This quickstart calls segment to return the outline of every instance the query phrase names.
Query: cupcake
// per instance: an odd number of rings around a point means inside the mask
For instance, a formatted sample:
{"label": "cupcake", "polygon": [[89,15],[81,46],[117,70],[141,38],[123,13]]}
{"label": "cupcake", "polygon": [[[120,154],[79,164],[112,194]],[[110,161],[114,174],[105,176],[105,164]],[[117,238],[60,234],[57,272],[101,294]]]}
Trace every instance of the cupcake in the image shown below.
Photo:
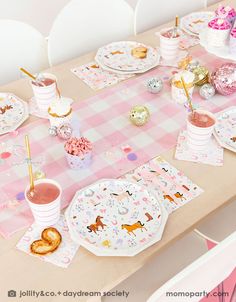
{"label": "cupcake", "polygon": [[87,139],[83,137],[79,138],[73,137],[74,138],[70,138],[65,144],[64,147],[66,154],[67,161],[70,167],[70,168],[75,170],[80,169],[87,168],[90,164],[92,160],[92,143]]}
{"label": "cupcake", "polygon": [[215,12],[216,16],[222,18],[222,17],[227,19],[231,24],[231,26],[233,26],[236,19],[236,13],[235,9],[229,6],[225,7],[221,5],[220,5],[218,9]]}
{"label": "cupcake", "polygon": [[61,98],[56,100],[51,103],[49,108],[48,109],[49,118],[51,126],[52,128],[53,126],[57,127],[64,123],[70,123],[70,122],[72,118],[72,114],[71,101],[70,99],[61,97]]}
{"label": "cupcake", "polygon": [[209,46],[217,47],[221,47],[225,45],[231,29],[231,24],[228,20],[220,18],[215,18],[208,23],[208,27],[207,38]]}
{"label": "cupcake", "polygon": [[230,35],[229,50],[231,54],[236,55],[236,27],[234,28],[233,28]]}

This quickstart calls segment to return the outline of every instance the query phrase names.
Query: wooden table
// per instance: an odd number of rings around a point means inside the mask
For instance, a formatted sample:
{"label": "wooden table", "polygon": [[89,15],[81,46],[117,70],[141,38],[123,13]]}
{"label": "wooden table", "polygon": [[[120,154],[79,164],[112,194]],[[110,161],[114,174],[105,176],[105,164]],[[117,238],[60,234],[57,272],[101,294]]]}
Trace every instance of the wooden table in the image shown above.
{"label": "wooden table", "polygon": [[[29,256],[15,249],[16,244],[23,234],[25,230],[20,231],[8,240],[0,239],[0,266],[1,270],[0,281],[0,301],[8,301],[7,291],[11,289],[22,290],[67,291],[105,291],[111,289],[139,269],[153,256],[188,232],[192,230],[204,219],[217,210],[235,199],[236,193],[236,157],[234,153],[225,150],[224,163],[223,167],[216,167],[188,162],[173,160],[174,149],[163,154],[164,158],[177,168],[181,170],[197,184],[206,191],[200,196],[170,215],[162,240],[133,258],[97,257],[81,247],[72,263],[68,269],[62,269]],[[96,93],[71,73],[70,68],[86,63],[93,59],[95,53],[91,53],[49,69],[50,72],[56,75],[63,95],[76,99],[84,100]],[[1,87],[0,91],[9,91],[26,100],[33,96],[28,80],[20,80]],[[160,28],[156,28],[132,38],[132,39],[155,46],[159,43],[154,33]],[[39,299],[28,297],[19,301],[72,301],[72,298],[58,297],[46,297]],[[236,6],[236,0],[225,0],[223,4]],[[92,301],[96,299],[84,296],[78,301]],[[11,302],[20,300],[10,298]],[[213,10],[217,6],[213,6],[209,9]]]}

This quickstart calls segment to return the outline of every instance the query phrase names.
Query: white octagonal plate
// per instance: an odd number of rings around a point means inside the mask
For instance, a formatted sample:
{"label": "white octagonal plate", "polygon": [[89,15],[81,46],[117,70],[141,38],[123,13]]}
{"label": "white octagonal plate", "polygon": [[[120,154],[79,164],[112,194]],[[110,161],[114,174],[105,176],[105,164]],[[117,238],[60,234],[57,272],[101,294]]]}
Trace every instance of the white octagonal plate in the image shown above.
{"label": "white octagonal plate", "polygon": [[2,135],[15,130],[29,117],[28,108],[28,107],[27,103],[18,97],[13,94],[9,93],[0,93],[0,135]]}
{"label": "white octagonal plate", "polygon": [[217,123],[214,130],[214,135],[218,142],[221,146],[234,152],[236,152],[236,106],[234,106],[226,109],[216,114],[217,119]]}
{"label": "white octagonal plate", "polygon": [[144,187],[134,183],[123,180],[110,179],[97,182],[77,192],[65,214],[72,239],[96,255],[101,256],[133,256],[141,252],[161,239],[168,216],[167,212],[157,199],[155,195]]}
{"label": "white octagonal plate", "polygon": [[[95,59],[98,63],[108,68],[114,72],[142,73],[158,65],[160,58],[160,53],[158,49],[146,45],[138,42],[132,41],[122,41],[118,42],[115,42],[102,47],[98,49]],[[147,50],[147,57],[142,59],[136,58],[132,55],[132,50],[137,47],[145,47]]]}

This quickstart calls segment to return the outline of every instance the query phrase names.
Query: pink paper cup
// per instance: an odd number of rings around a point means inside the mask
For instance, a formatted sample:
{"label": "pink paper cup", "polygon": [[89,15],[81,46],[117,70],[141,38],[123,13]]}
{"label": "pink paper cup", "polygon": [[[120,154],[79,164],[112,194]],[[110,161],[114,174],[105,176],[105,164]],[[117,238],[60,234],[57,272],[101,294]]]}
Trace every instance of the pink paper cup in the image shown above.
{"label": "pink paper cup", "polygon": [[57,79],[53,74],[45,73],[42,75],[46,78],[49,78],[55,81],[51,85],[45,86],[38,86],[34,84],[33,85],[33,81],[31,81],[31,84],[34,95],[35,100],[39,109],[43,111],[47,112],[49,106],[52,101],[58,98],[57,88],[56,81],[57,83]]}
{"label": "pink paper cup", "polygon": [[41,226],[49,226],[53,225],[58,222],[59,218],[60,218],[61,198],[62,189],[60,185],[55,181],[51,179],[41,179],[36,181],[35,180],[35,185],[41,183],[49,183],[53,184],[59,188],[60,192],[58,198],[51,202],[47,204],[36,204],[31,202],[27,197],[27,193],[29,189],[29,185],[25,190],[25,198],[27,201],[29,205],[36,223]]}
{"label": "pink paper cup", "polygon": [[175,60],[179,52],[180,36],[171,38],[163,36],[164,32],[165,33],[172,29],[170,28],[164,28],[166,29],[162,29],[159,34],[160,38],[160,49],[161,55],[164,60],[171,61]]}
{"label": "pink paper cup", "polygon": [[214,128],[216,123],[216,119],[214,115],[212,113],[205,110],[198,109],[196,112],[208,115],[209,116],[214,119],[215,123],[211,126],[207,127],[198,127],[194,125],[189,121],[189,117],[191,114],[191,112],[188,116],[187,123],[187,144],[190,149],[197,151],[204,151],[207,147],[213,133]]}
{"label": "pink paper cup", "polygon": [[66,157],[69,167],[74,170],[84,169],[90,166],[90,165],[92,161],[92,151],[87,153],[86,154],[82,156],[78,156],[72,155],[68,153],[65,150],[66,156]]}

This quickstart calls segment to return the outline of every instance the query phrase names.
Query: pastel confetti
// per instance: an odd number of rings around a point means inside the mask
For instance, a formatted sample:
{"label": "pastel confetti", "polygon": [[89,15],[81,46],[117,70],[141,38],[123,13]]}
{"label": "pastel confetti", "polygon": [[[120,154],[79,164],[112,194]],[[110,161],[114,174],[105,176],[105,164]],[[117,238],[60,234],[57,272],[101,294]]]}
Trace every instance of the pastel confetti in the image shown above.
{"label": "pastel confetti", "polygon": [[25,196],[24,192],[20,192],[16,195],[16,199],[19,201],[25,200]]}
{"label": "pastel confetti", "polygon": [[123,152],[128,153],[130,153],[132,150],[132,148],[128,145],[120,147],[122,148]]}
{"label": "pastel confetti", "polygon": [[11,153],[9,152],[2,152],[1,155],[0,155],[2,159],[6,159],[10,157],[11,155]]}
{"label": "pastel confetti", "polygon": [[130,153],[127,155],[127,159],[131,161],[136,161],[137,159],[137,155],[134,153]]}
{"label": "pastel confetti", "polygon": [[169,80],[169,77],[168,76],[164,76],[163,79],[164,80]]}

